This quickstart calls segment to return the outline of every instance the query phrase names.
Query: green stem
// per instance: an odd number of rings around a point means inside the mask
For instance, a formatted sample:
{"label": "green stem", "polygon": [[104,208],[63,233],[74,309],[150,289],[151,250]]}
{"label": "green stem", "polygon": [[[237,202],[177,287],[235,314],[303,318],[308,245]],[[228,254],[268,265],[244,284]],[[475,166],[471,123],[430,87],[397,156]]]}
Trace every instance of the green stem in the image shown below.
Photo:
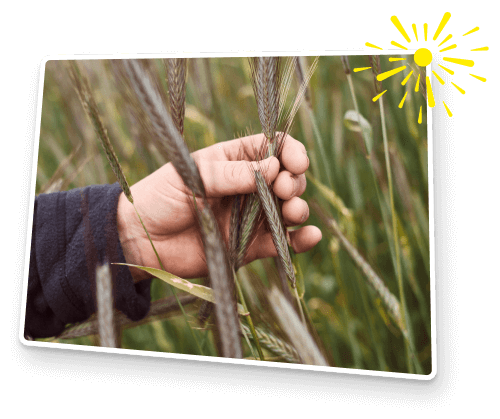
{"label": "green stem", "polygon": [[305,318],[304,312],[302,306],[300,296],[299,298],[297,287],[294,287],[295,295],[301,317],[302,322],[306,328],[307,330],[307,324]]}
{"label": "green stem", "polygon": [[[402,270],[400,252],[400,246],[397,229],[397,215],[395,210],[393,185],[388,143],[386,122],[385,117],[383,96],[379,100],[379,101],[384,149],[385,158],[388,182],[392,222],[393,237],[396,263],[396,271],[401,307],[401,316],[403,325],[408,332],[408,341],[405,341],[408,369],[411,374],[413,371],[413,366],[412,357],[415,357],[412,332],[408,327],[407,320],[407,311]],[[416,358],[414,362],[418,362]]]}
{"label": "green stem", "polygon": [[[328,186],[333,187],[330,170],[326,158],[326,153],[323,146],[323,141],[317,123],[313,110],[310,106],[307,106],[309,113],[310,118],[316,143],[319,149],[319,153],[321,157],[322,165],[324,166],[324,170],[327,176]],[[318,175],[319,178],[319,172]]]}
{"label": "green stem", "polygon": [[249,313],[247,317],[248,323],[255,343],[260,357],[261,361],[265,361],[264,355],[253,323],[252,319],[247,306],[246,301],[237,277],[235,276],[235,281],[240,301],[245,311],[245,312]]}
{"label": "green stem", "polygon": [[[396,220],[396,215],[394,209],[394,197],[392,187],[392,180],[388,150],[387,134],[385,116],[383,109],[383,98],[379,98],[379,105],[381,108],[381,121],[383,134],[384,148],[386,152],[386,163],[388,174],[389,190],[393,229],[393,235],[391,239],[390,229],[385,210],[384,200],[381,195],[377,179],[369,153],[368,141],[362,129],[362,135],[367,152],[366,157],[369,161],[376,192],[380,207],[385,229],[387,234],[393,262],[396,272],[400,294],[402,315],[403,324],[407,333],[407,339],[405,339],[405,345],[407,356],[408,371],[413,372],[413,363],[411,360],[413,357],[417,371],[421,371],[413,342],[412,333],[408,330],[406,306],[404,295],[400,257],[399,256],[400,252],[399,243],[397,239]],[[347,78],[356,113],[359,119],[359,109],[353,84],[351,75],[347,73]]]}

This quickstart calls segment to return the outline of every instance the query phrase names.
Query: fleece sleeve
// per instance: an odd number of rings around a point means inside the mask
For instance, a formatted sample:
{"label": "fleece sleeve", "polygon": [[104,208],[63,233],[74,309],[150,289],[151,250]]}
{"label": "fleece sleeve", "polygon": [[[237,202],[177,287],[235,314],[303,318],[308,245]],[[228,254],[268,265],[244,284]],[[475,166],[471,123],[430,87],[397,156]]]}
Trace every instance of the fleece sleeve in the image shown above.
{"label": "fleece sleeve", "polygon": [[[105,261],[125,263],[124,255],[119,241],[116,223],[117,203],[121,190],[118,184],[111,185],[96,185],[64,192],[38,195],[35,201],[31,246],[25,326],[25,337],[36,338],[56,336],[62,332],[67,324],[84,321],[95,312],[95,267]],[[127,266],[111,265],[115,307],[133,320],[139,320],[147,314],[150,304],[150,279],[135,284]]]}

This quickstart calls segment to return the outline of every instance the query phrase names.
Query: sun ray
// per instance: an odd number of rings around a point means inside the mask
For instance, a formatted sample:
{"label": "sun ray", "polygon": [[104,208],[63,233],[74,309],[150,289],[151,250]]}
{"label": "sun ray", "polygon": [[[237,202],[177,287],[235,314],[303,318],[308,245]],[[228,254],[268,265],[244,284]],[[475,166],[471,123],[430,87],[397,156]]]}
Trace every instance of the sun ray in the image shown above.
{"label": "sun ray", "polygon": [[454,71],[443,66],[439,64],[438,64],[439,66],[451,75],[454,75]]}
{"label": "sun ray", "polygon": [[401,108],[404,106],[404,103],[407,96],[408,92],[406,92],[399,104],[398,107]]}
{"label": "sun ray", "polygon": [[384,93],[388,91],[386,90],[382,92],[378,95],[373,98],[372,101],[375,102],[384,94],[386,94]]}
{"label": "sun ray", "polygon": [[406,58],[398,58],[390,57],[389,60],[391,62],[399,61],[404,60],[406,60]]}
{"label": "sun ray", "polygon": [[451,83],[461,94],[465,94],[466,92],[461,88],[454,83],[453,82]]}
{"label": "sun ray", "polygon": [[420,79],[421,75],[419,73],[416,83],[415,88],[415,92],[418,92],[419,91]]}
{"label": "sun ray", "polygon": [[391,41],[391,44],[402,49],[407,50],[407,48],[398,43],[394,41]]}
{"label": "sun ray", "polygon": [[473,77],[483,82],[486,82],[487,81],[486,78],[481,77],[473,74],[469,74]]}
{"label": "sun ray", "polygon": [[376,78],[378,81],[382,81],[402,71],[406,68],[406,66],[402,66],[395,69],[379,74]]}
{"label": "sun ray", "polygon": [[413,73],[413,69],[406,77],[401,84],[404,86],[407,82]]}
{"label": "sun ray", "polygon": [[432,71],[432,72],[437,79],[441,84],[442,85],[446,84],[445,83],[445,81],[434,71]]}
{"label": "sun ray", "polygon": [[485,46],[487,47],[483,47],[470,50],[472,51],[488,51],[489,49],[489,47]]}
{"label": "sun ray", "polygon": [[426,23],[424,23],[424,40],[427,41],[427,36],[428,24]]}
{"label": "sun ray", "polygon": [[426,86],[428,103],[429,107],[433,108],[434,106],[435,108],[435,102],[431,84],[429,76],[427,76],[426,79]]}
{"label": "sun ray", "polygon": [[465,66],[472,67],[474,66],[474,61],[470,60],[456,58],[444,57],[443,60],[449,62]]}
{"label": "sun ray", "polygon": [[420,106],[419,116],[418,119],[418,123],[421,124],[422,122],[422,106]]}
{"label": "sun ray", "polygon": [[452,38],[452,36],[450,33],[438,46],[438,47],[442,45],[450,39]]}
{"label": "sun ray", "polygon": [[371,69],[371,67],[365,67],[361,68],[354,68],[354,72],[358,72],[363,71],[369,69]]}
{"label": "sun ray", "polygon": [[391,22],[393,23],[400,33],[401,33],[408,43],[411,43],[411,40],[405,30],[396,15],[391,17]]}
{"label": "sun ray", "polygon": [[447,47],[439,51],[442,52],[456,48],[458,46],[455,44],[452,45]]}
{"label": "sun ray", "polygon": [[444,101],[443,102],[443,103],[449,117],[452,117],[453,115],[452,113]]}
{"label": "sun ray", "polygon": [[434,35],[433,40],[436,41],[441,32],[442,31],[449,20],[451,16],[451,13],[447,12],[443,15],[443,17]]}
{"label": "sun ray", "polygon": [[418,37],[416,24],[412,24],[412,26],[416,39],[417,43],[418,41]]}
{"label": "sun ray", "polygon": [[382,50],[384,49],[368,42],[366,42],[365,45],[369,47],[378,49]]}
{"label": "sun ray", "polygon": [[475,27],[475,28],[471,30],[464,34],[462,35],[464,36],[468,35],[477,31],[481,28],[477,27]]}

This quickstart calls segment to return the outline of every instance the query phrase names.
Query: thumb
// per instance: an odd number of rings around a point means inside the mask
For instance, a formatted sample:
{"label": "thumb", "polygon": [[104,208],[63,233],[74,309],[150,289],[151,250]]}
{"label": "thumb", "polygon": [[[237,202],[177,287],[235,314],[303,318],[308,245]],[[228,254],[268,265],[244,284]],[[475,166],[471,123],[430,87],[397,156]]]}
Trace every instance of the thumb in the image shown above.
{"label": "thumb", "polygon": [[229,195],[246,194],[256,192],[256,187],[254,173],[257,170],[261,170],[264,175],[267,182],[270,183],[278,176],[280,165],[277,157],[270,157],[259,162],[239,161],[217,161],[203,160],[199,162],[199,169],[208,197],[218,198]]}

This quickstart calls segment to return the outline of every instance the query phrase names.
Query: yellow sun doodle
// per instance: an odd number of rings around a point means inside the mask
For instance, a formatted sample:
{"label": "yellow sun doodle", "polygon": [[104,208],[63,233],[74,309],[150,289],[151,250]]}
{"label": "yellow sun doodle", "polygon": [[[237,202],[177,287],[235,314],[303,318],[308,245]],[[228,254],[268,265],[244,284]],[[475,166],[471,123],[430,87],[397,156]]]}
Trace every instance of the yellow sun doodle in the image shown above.
{"label": "yellow sun doodle", "polygon": [[[426,48],[419,48],[413,55],[414,62],[417,66],[425,68],[433,62],[434,57],[430,49]],[[446,12],[443,17],[434,34],[431,40],[436,43],[446,25],[450,19],[452,13]],[[425,86],[427,93],[427,101],[430,108],[436,107],[430,76],[425,76]],[[393,69],[377,75],[377,81],[383,81],[405,70],[409,66],[403,65]],[[465,59],[450,57],[442,57],[445,62],[462,66],[470,67],[474,67],[474,61]],[[391,21],[408,44],[412,42],[410,37],[397,17],[392,15]],[[458,47],[456,43],[439,49],[453,37],[452,34],[448,34],[436,47],[440,52],[450,51]],[[446,84],[442,77],[434,70],[431,70],[432,74],[440,84],[444,86]],[[428,42],[428,25],[424,22],[423,27],[424,42]],[[438,64],[438,66],[449,74],[454,75],[455,71],[444,65]],[[403,50],[408,50],[408,48],[395,41],[391,41],[391,45]],[[403,86],[407,84],[414,71],[412,69],[401,83]],[[413,33],[417,42],[419,41],[418,32],[416,24],[412,24]],[[455,87],[461,94],[466,94],[465,90],[451,81],[451,85]],[[469,73],[470,76],[482,82],[486,82],[486,78]],[[389,57],[389,62],[405,61],[406,58]],[[420,74],[418,74],[415,86],[415,92],[419,92],[420,80]],[[478,31],[480,27],[476,27],[463,34],[464,37]],[[376,49],[383,50],[383,48],[366,41],[366,46]],[[403,108],[408,92],[406,92],[401,100],[399,104],[399,108]],[[447,105],[443,100],[444,107],[449,117],[454,116]],[[359,68],[355,68],[353,72],[359,72],[372,68],[370,67],[363,67]],[[473,49],[470,51],[488,51],[488,46]],[[388,90],[385,90],[373,98],[374,103]],[[420,106],[418,124],[422,123],[422,106]]]}

